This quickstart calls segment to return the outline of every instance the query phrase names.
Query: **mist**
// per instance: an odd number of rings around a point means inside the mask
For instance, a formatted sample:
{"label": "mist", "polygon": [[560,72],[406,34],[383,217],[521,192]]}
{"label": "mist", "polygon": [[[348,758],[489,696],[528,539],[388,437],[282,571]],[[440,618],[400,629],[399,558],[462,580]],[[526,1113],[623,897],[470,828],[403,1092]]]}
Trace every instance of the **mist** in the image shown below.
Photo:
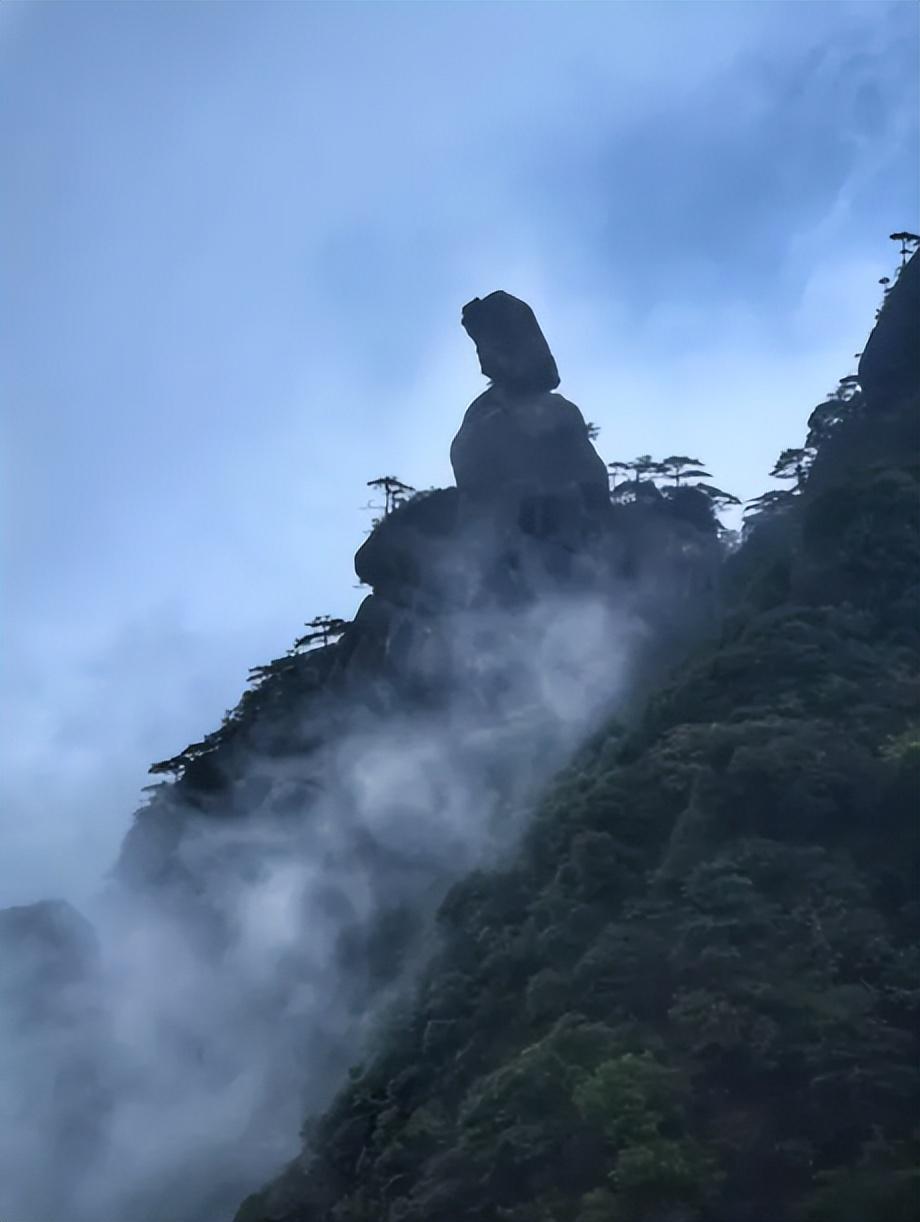
{"label": "mist", "polygon": [[792,24],[783,5],[665,4],[502,5],[318,4],[100,5],[75,1],[56,5],[4,4],[0,21],[0,151],[8,183],[0,203],[0,245],[9,290],[0,302],[3,554],[0,902],[19,905],[51,893],[82,905],[119,846],[148,766],[220,721],[247,672],[314,613],[350,616],[357,602],[349,560],[366,526],[364,481],[387,469],[421,488],[447,481],[446,436],[480,383],[455,320],[461,303],[499,285],[531,302],[552,340],[568,393],[602,429],[598,445],[607,462],[645,452],[698,452],[718,485],[744,497],[758,496],[806,401],[818,402],[849,368],[890,266],[879,239],[917,213],[916,7],[908,3],[798,3]]}
{"label": "mist", "polygon": [[[501,285],[535,305],[571,393],[600,430],[598,464],[639,453],[700,452],[716,483],[745,498],[762,492],[777,451],[799,428],[803,401],[820,399],[850,366],[888,268],[877,235],[905,224],[918,199],[910,161],[917,133],[913,5],[799,3],[794,24],[779,5],[376,5],[6,5],[0,13],[0,144],[10,183],[0,207],[0,243],[14,289],[0,305],[4,504],[0,908],[0,1219],[8,1222],[229,1222],[241,1200],[298,1153],[303,1122],[321,1111],[373,1045],[438,946],[437,909],[453,883],[474,869],[500,864],[524,836],[543,788],[601,723],[636,716],[647,685],[717,618],[719,540],[626,517],[629,557],[579,536],[531,553],[523,602],[464,595],[423,609],[393,590],[378,661],[350,669],[332,647],[327,676],[293,705],[281,745],[254,731],[214,789],[197,791],[181,772],[131,817],[149,763],[219,725],[251,664],[283,649],[310,614],[354,614],[353,551],[364,535],[366,480],[393,469],[420,488],[449,483],[447,443],[462,404],[483,389],[456,316],[470,296]],[[518,530],[517,505],[497,527],[486,512],[431,561],[474,588]]]}
{"label": "mist", "polygon": [[[450,697],[437,713],[416,714],[403,701],[371,712],[357,694],[324,700],[301,731],[319,730],[323,743],[295,765],[253,755],[236,787],[258,780],[265,794],[243,814],[220,808],[172,811],[185,821],[173,873],[195,881],[145,891],[112,876],[80,916],[61,904],[52,939],[6,927],[0,1041],[3,1050],[0,1179],[4,1215],[29,1222],[60,1216],[82,1222],[227,1222],[242,1199],[296,1153],[301,1123],[328,1103],[350,1066],[362,1058],[388,1005],[401,998],[436,943],[434,914],[450,883],[477,866],[496,866],[518,841],[540,787],[599,721],[620,709],[650,635],[635,592],[618,599],[545,593],[524,615],[492,610],[453,616],[444,628],[452,647]],[[273,812],[272,801],[305,788],[314,796]],[[36,947],[60,961],[51,976],[36,969]]]}

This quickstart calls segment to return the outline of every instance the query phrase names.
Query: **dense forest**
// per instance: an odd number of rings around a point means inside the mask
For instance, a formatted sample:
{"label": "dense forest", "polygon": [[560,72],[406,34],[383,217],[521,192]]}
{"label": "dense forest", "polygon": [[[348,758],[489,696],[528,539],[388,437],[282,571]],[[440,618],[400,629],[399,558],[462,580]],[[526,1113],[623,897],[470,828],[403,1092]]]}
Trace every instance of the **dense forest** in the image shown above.
{"label": "dense forest", "polygon": [[[414,990],[390,1006],[372,1048],[327,1110],[305,1123],[303,1152],[278,1180],[243,1204],[237,1222],[911,1222],[920,1216],[918,1034],[920,987],[917,808],[920,791],[920,487],[920,262],[906,233],[901,261],[855,373],[810,414],[802,444],[783,452],[772,474],[789,482],[750,506],[742,543],[722,539],[718,611],[633,717],[618,715],[593,734],[537,801],[517,849],[454,883],[437,910],[438,944]],[[690,456],[646,457],[614,468],[613,512],[681,502],[698,523],[731,499],[710,485],[689,490],[680,474],[707,475]]]}

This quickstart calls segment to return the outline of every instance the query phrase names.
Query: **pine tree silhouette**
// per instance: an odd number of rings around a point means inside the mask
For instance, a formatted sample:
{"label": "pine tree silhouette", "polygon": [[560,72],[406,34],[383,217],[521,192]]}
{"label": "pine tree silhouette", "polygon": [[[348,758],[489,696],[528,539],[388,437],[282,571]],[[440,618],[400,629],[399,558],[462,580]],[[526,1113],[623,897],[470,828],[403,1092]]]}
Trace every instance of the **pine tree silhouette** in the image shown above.
{"label": "pine tree silhouette", "polygon": [[331,641],[341,636],[347,626],[347,620],[327,615],[319,615],[304,625],[312,631],[294,641],[294,650],[311,646],[319,642],[325,647],[329,645]]}
{"label": "pine tree silhouette", "polygon": [[[386,475],[367,482],[367,486],[383,492],[385,500],[382,509],[385,517],[396,510],[408,497],[416,491],[413,487],[403,482],[397,477],[390,475]],[[374,509],[378,506],[369,506]]]}

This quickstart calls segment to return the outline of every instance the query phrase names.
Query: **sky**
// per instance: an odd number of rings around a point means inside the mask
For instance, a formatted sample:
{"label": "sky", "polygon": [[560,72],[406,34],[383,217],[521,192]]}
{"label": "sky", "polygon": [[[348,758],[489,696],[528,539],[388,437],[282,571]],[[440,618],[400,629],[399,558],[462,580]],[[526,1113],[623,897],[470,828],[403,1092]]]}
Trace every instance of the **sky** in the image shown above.
{"label": "sky", "polygon": [[485,386],[458,315],[465,301],[502,287],[532,304],[561,368],[561,391],[602,428],[596,445],[606,460],[680,452],[702,456],[718,485],[748,499],[764,490],[778,450],[801,443],[807,414],[854,366],[896,255],[888,233],[918,227],[918,8],[910,2],[813,0],[615,2],[271,3],[7,3],[0,6],[0,481],[3,527],[0,578],[0,906],[60,895],[80,903],[112,863],[152,763],[208,733],[242,694],[248,668],[283,653],[314,614],[352,616],[361,599],[351,560],[369,525],[367,480],[389,472],[422,489],[451,482],[448,449],[466,406]]}

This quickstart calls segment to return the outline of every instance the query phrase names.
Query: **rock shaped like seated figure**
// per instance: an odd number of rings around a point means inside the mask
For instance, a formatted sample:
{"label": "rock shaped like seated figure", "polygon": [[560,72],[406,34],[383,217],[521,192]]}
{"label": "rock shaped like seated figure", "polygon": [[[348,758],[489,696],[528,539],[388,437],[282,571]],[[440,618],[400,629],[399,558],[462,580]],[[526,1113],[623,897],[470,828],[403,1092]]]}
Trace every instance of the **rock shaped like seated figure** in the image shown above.
{"label": "rock shaped like seated figure", "polygon": [[506,293],[496,292],[467,304],[462,315],[463,324],[477,346],[482,372],[493,379],[493,385],[470,405],[451,447],[451,462],[459,491],[476,500],[520,498],[541,493],[571,496],[592,510],[604,510],[609,506],[607,470],[590,441],[585,421],[577,406],[553,391],[559,381],[556,364],[530,307]]}
{"label": "rock shaped like seated figure", "polygon": [[555,361],[532,310],[526,303],[503,291],[496,291],[481,299],[476,297],[462,308],[461,323],[476,346],[482,372],[493,384],[513,393],[529,393],[555,390],[560,380]]}

